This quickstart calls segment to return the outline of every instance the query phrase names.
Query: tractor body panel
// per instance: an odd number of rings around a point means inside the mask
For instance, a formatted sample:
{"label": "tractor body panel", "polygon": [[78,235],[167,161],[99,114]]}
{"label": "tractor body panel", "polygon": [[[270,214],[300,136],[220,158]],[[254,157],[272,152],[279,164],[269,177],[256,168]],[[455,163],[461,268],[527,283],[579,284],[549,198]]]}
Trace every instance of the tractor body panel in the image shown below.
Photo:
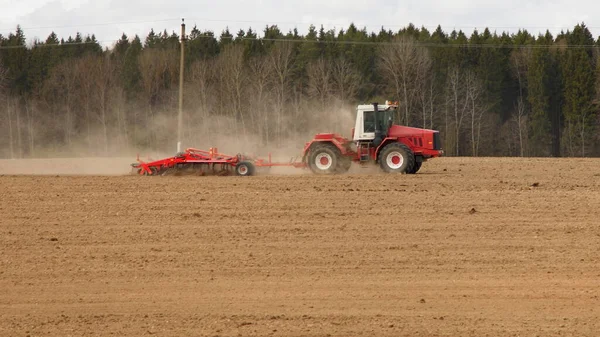
{"label": "tractor body panel", "polygon": [[305,161],[310,150],[315,144],[325,143],[331,143],[337,147],[343,156],[356,157],[356,153],[350,148],[351,142],[347,139],[339,134],[333,133],[322,133],[315,135],[310,142],[305,143],[303,151],[303,157],[302,161]]}
{"label": "tractor body panel", "polygon": [[440,131],[396,125],[392,125],[387,132],[387,137],[382,146],[390,139],[404,143],[413,151],[416,156],[422,156],[425,158],[431,158],[443,155],[443,151],[441,147],[441,142],[439,132]]}

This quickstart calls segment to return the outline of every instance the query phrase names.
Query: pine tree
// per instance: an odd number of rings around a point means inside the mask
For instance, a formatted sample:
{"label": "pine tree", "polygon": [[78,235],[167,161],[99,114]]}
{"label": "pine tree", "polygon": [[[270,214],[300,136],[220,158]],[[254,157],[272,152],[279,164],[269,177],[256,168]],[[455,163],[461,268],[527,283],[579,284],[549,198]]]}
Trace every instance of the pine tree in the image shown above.
{"label": "pine tree", "polygon": [[[265,50],[264,45],[265,41],[259,39],[257,33],[250,27],[246,33],[245,39],[241,42],[244,46],[244,57],[246,60],[251,57],[255,56],[264,55]],[[265,31],[265,38],[267,38],[267,32],[269,35],[268,39],[280,39],[281,37],[279,30],[276,26],[272,26],[272,32],[267,28]]]}
{"label": "pine tree", "polygon": [[537,156],[545,156],[549,155],[556,156],[560,156],[560,104],[561,96],[560,91],[561,83],[561,73],[559,67],[558,54],[548,49],[553,43],[553,36],[547,31],[545,35],[541,35],[537,40],[536,46],[533,50],[527,80],[528,101],[531,107],[530,130],[530,140],[532,155]]}
{"label": "pine tree", "polygon": [[147,36],[146,36],[143,48],[152,48],[157,46],[158,44],[159,46],[160,37],[155,34],[154,29],[151,29]]}
{"label": "pine tree", "polygon": [[200,59],[205,60],[214,57],[219,54],[219,44],[212,31],[206,31],[202,32],[194,26],[189,35],[186,41],[185,47],[186,49],[186,66],[191,64]]}
{"label": "pine tree", "polygon": [[505,90],[511,89],[511,85],[508,75],[510,72],[508,63],[509,59],[507,53],[511,48],[505,48],[507,42],[502,40],[495,33],[493,36],[487,27],[482,35],[480,42],[482,46],[479,51],[478,55],[473,55],[477,70],[478,77],[483,81],[486,90],[484,95],[486,103],[490,110],[497,113],[503,122],[507,120],[512,107],[508,98],[505,102]]}
{"label": "pine tree", "polygon": [[591,34],[584,24],[577,24],[572,33],[566,35],[568,47],[564,54],[563,73],[564,96],[563,115],[564,113],[567,141],[567,149],[570,155],[575,155],[586,156],[586,145],[588,145],[596,119],[592,105],[595,93],[594,87],[596,79],[595,72],[595,61],[592,46],[594,42]]}
{"label": "pine tree", "polygon": [[374,96],[377,87],[382,79],[376,72],[377,46],[373,44],[368,44],[371,42],[376,42],[377,36],[375,35],[370,36],[365,28],[358,30],[354,24],[350,24],[343,37],[338,38],[339,41],[347,42],[340,54],[354,66],[362,80],[359,87],[357,98],[361,100],[366,100]]}
{"label": "pine tree", "polygon": [[308,34],[302,39],[306,42],[302,43],[299,43],[296,52],[297,54],[295,66],[295,70],[297,75],[297,80],[301,83],[306,83],[307,77],[306,69],[309,63],[316,60],[320,57],[320,48],[317,43],[318,39],[318,33],[314,25],[310,25],[308,29]]}
{"label": "pine tree", "polygon": [[113,58],[114,58],[120,62],[122,61],[126,52],[130,45],[129,39],[125,33],[123,33],[120,39],[116,43],[112,50],[112,54]]}
{"label": "pine tree", "polygon": [[229,28],[226,28],[221,34],[219,40],[219,50],[223,50],[225,46],[231,43],[233,43],[233,35],[230,33]]}
{"label": "pine tree", "polygon": [[143,47],[140,38],[136,35],[125,52],[123,60],[123,64],[121,72],[121,81],[129,99],[134,98],[140,91],[140,86],[141,76],[139,60]]}
{"label": "pine tree", "polygon": [[29,69],[29,51],[26,47],[26,38],[24,32],[19,25],[14,33],[11,32],[5,40],[3,46],[9,48],[0,50],[0,58],[5,68],[8,68],[8,86],[11,92],[17,95],[23,94],[29,91],[28,73]]}

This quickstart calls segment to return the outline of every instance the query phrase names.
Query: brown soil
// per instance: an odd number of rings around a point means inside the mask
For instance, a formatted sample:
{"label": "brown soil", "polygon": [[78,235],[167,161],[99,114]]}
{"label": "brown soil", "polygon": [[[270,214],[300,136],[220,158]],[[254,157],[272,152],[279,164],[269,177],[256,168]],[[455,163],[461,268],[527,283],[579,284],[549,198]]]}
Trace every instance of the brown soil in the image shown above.
{"label": "brown soil", "polygon": [[466,159],[442,158],[426,163],[418,175],[358,174],[324,177],[307,174],[247,177],[32,176],[0,176],[3,197],[0,206],[0,336],[408,336],[595,336],[600,330],[600,256],[600,166],[597,159]]}

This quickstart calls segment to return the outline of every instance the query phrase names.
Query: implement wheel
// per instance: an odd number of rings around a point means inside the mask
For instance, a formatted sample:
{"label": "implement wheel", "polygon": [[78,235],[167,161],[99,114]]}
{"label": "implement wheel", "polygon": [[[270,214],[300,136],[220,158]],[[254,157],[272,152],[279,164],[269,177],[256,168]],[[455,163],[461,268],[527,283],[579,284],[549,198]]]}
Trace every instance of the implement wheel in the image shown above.
{"label": "implement wheel", "polygon": [[255,167],[253,163],[248,161],[242,161],[237,164],[235,170],[236,175],[241,176],[250,176],[254,175],[255,169]]}

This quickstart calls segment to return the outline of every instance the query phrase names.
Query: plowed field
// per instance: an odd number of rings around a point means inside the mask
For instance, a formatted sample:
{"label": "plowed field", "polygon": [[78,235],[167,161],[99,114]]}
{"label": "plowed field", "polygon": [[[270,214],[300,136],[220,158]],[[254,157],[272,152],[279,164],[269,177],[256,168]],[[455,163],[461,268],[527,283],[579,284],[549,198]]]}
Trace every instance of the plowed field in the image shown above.
{"label": "plowed field", "polygon": [[179,177],[14,175],[20,163],[0,164],[2,198],[0,202],[0,336],[459,336],[599,336],[600,321],[600,161],[591,159],[472,159],[440,158],[424,164],[418,175],[386,175],[354,168],[352,174],[328,177],[307,174],[246,177]]}

